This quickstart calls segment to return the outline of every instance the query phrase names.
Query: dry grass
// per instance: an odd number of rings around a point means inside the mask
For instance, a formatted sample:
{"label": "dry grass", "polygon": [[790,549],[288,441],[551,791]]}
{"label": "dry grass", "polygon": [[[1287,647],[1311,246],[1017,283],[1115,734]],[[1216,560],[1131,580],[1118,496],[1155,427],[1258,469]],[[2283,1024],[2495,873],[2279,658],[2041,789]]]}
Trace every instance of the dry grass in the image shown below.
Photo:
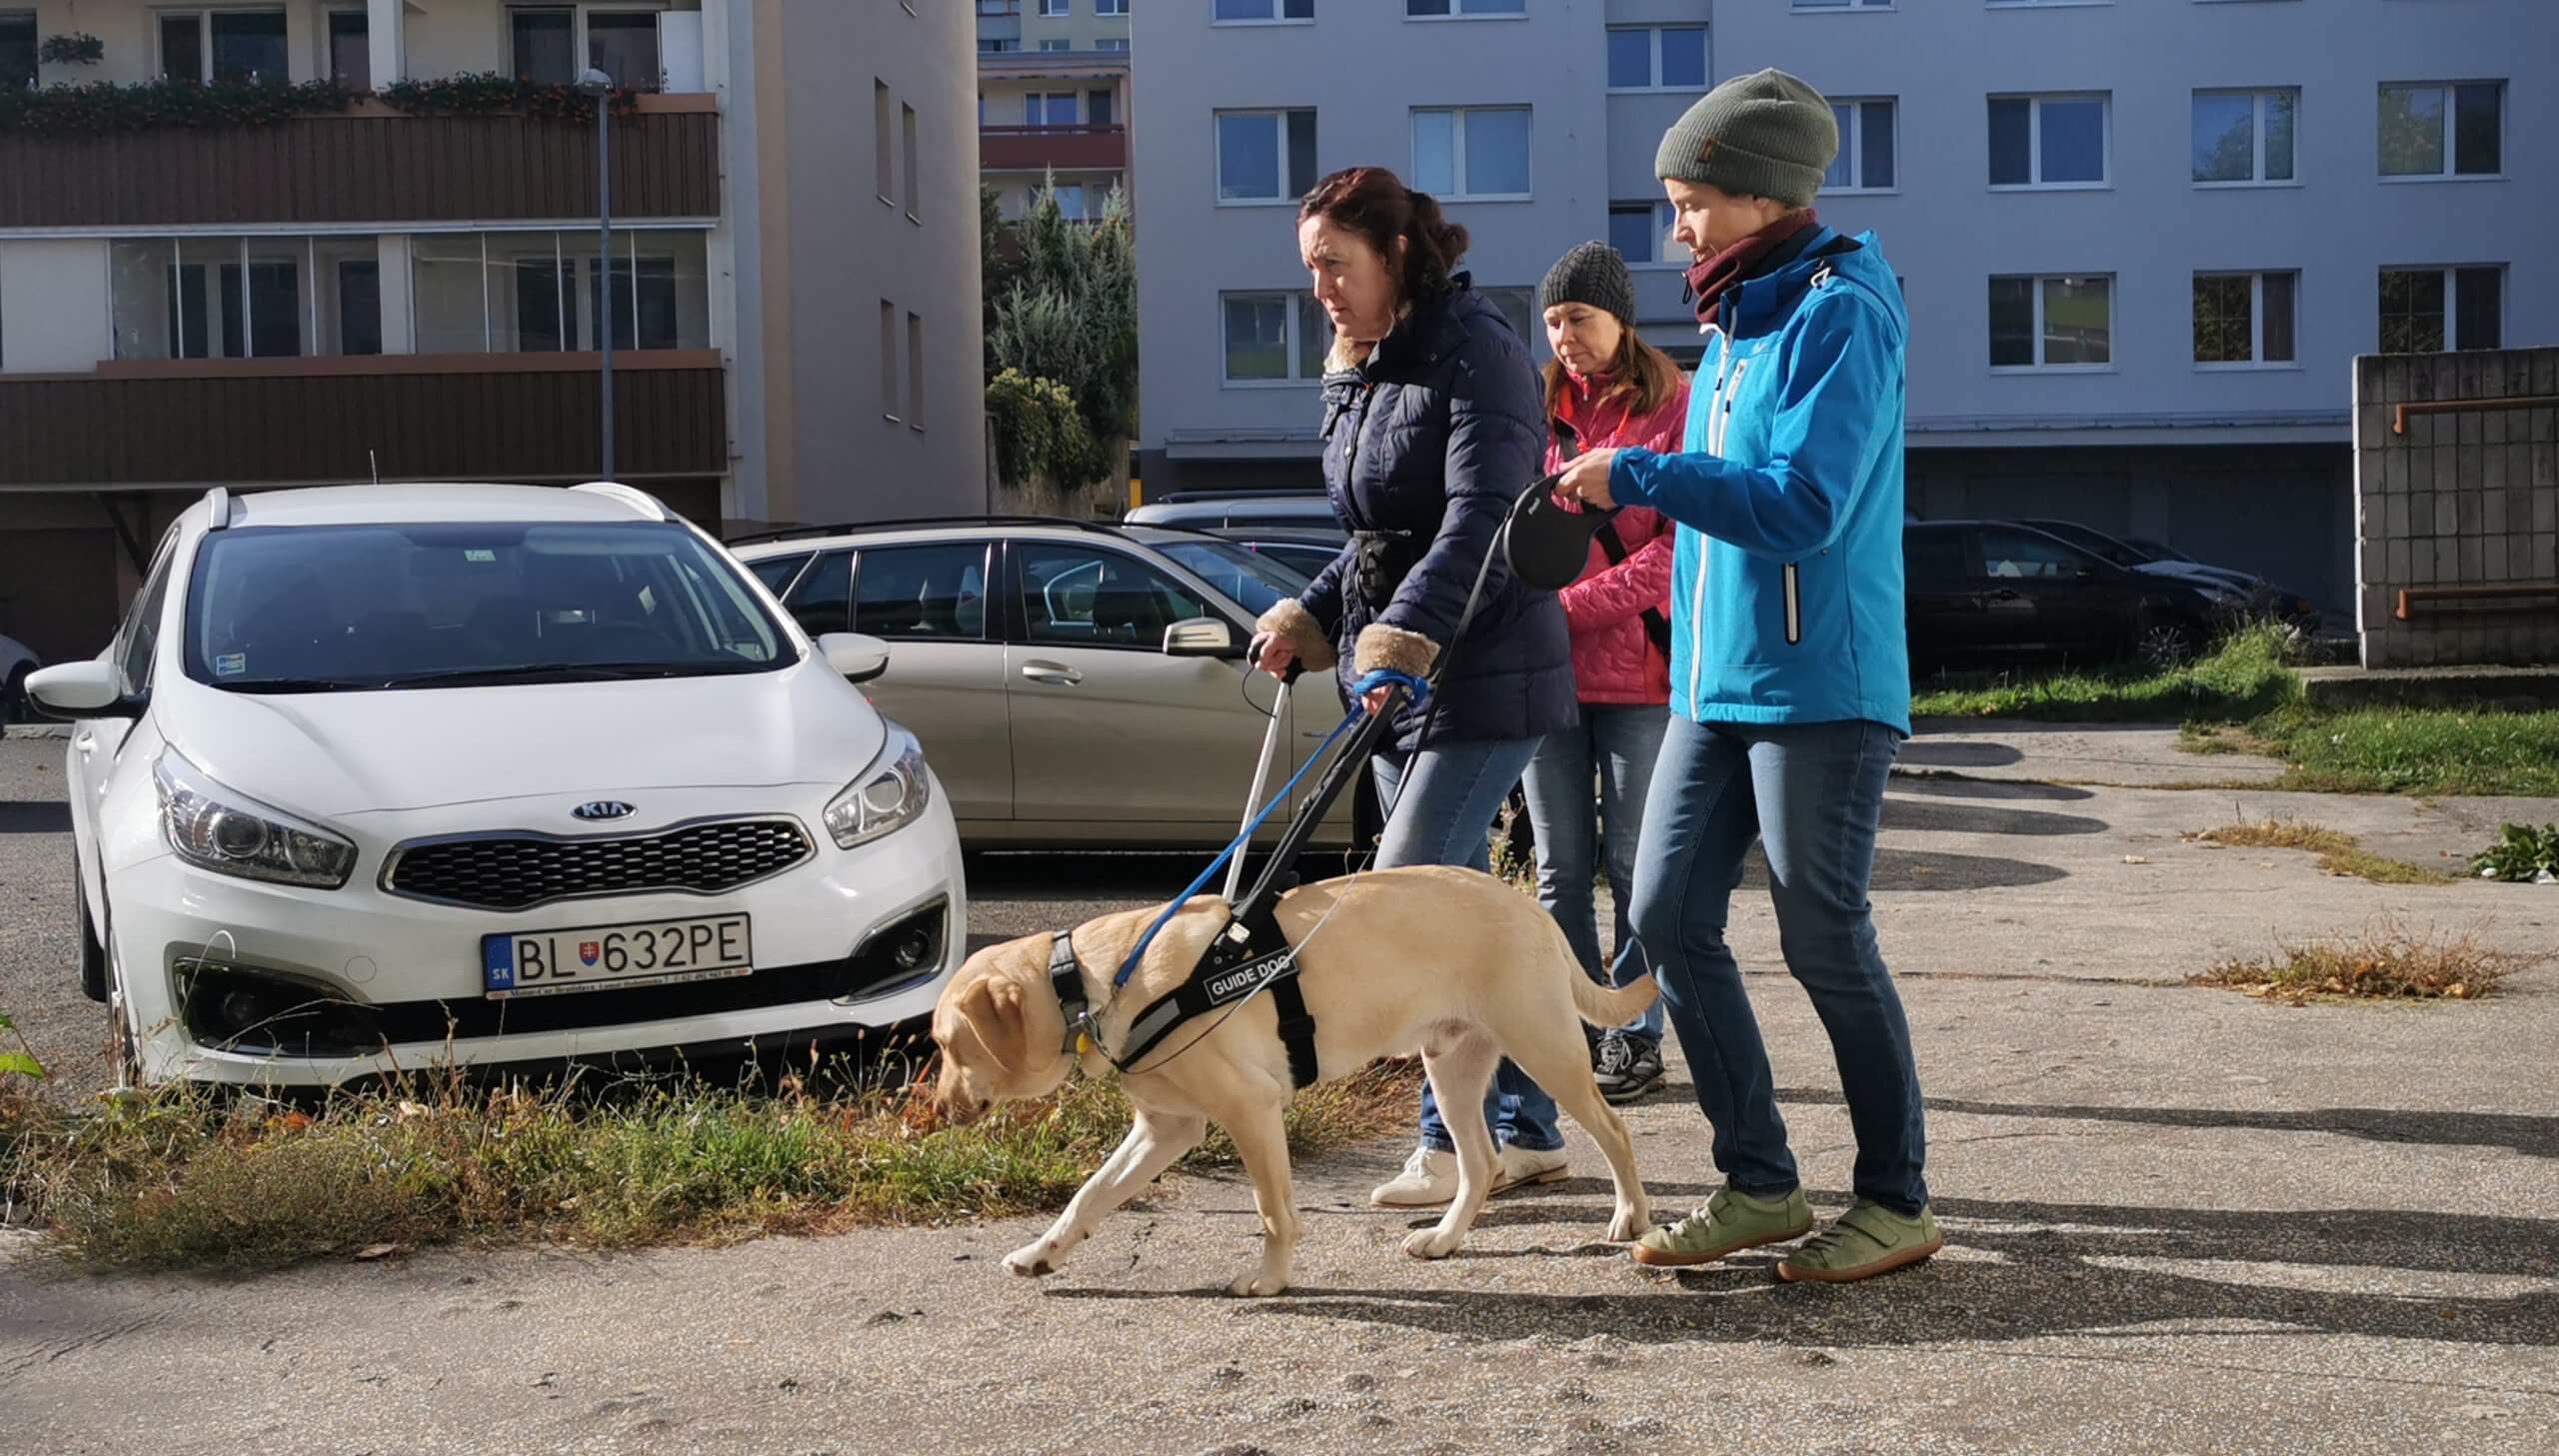
{"label": "dry grass", "polygon": [[2456,882],[2453,875],[2364,850],[2353,836],[2331,828],[2295,820],[2271,819],[2226,825],[2188,835],[2190,841],[2234,848],[2281,848],[2315,853],[2321,868],[2332,875],[2363,878],[2374,883],[2440,885]]}
{"label": "dry grass", "polygon": [[[592,1247],[735,1240],[775,1233],[819,1233],[865,1224],[937,1222],[1033,1212],[1058,1207],[1126,1133],[1131,1111],[1115,1080],[1076,1080],[1051,1101],[1004,1109],[969,1127],[941,1128],[921,1091],[814,1097],[789,1084],[777,1095],[689,1088],[571,1093],[414,1086],[399,1094],[337,1097],[309,1111],[184,1087],[103,1100],[94,1112],[75,1114],[22,1095],[0,1100],[0,1204],[12,1220],[42,1222],[60,1249],[93,1266],[240,1270],[441,1243],[550,1239]],[[1290,1147],[1311,1153],[1408,1129],[1419,1080],[1418,1063],[1400,1062],[1307,1090],[1288,1111]],[[1217,1133],[1182,1165],[1197,1169],[1233,1161],[1233,1145]]]}
{"label": "dry grass", "polygon": [[2546,959],[2485,946],[2468,932],[2417,933],[2387,921],[2354,936],[2329,938],[2303,943],[2280,942],[2272,957],[2225,961],[2188,978],[2191,983],[2239,989],[2252,996],[2299,1006],[2314,1000],[2476,1000],[2494,994],[2508,977]]}

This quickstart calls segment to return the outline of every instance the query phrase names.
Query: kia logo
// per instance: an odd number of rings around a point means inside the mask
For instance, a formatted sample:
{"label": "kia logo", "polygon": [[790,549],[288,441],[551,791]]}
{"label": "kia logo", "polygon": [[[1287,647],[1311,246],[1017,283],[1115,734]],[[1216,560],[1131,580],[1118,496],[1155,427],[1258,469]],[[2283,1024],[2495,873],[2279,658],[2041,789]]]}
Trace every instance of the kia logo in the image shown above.
{"label": "kia logo", "polygon": [[580,804],[571,811],[573,816],[579,819],[593,821],[614,820],[629,816],[636,811],[634,806],[626,802],[615,800],[599,800]]}

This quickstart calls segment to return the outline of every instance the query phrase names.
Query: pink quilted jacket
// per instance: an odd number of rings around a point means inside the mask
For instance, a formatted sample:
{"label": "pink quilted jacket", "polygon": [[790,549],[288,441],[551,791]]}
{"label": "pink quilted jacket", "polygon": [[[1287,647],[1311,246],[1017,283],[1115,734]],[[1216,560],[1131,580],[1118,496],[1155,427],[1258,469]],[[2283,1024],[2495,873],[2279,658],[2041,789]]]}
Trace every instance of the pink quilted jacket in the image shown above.
{"label": "pink quilted jacket", "polygon": [[[1667,613],[1673,549],[1673,523],[1649,509],[1626,506],[1607,527],[1627,549],[1625,562],[1614,565],[1595,538],[1582,575],[1559,595],[1571,637],[1572,663],[1579,702],[1606,705],[1666,705],[1668,700],[1668,660],[1651,642],[1641,618],[1647,608]],[[1577,431],[1580,449],[1637,448],[1675,454],[1682,445],[1688,400],[1687,381],[1647,416],[1631,417],[1627,398],[1608,395],[1609,377],[1566,377],[1569,385],[1559,413]],[[1561,468],[1560,453],[1550,441],[1544,468],[1550,472]]]}

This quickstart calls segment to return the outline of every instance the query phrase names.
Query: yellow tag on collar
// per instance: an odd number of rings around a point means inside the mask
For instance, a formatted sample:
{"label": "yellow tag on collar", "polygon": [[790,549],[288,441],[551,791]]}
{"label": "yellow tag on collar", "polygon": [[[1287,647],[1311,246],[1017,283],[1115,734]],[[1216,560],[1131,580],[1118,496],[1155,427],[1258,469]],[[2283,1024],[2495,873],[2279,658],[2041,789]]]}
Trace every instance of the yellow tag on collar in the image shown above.
{"label": "yellow tag on collar", "polygon": [[1094,1050],[1094,1045],[1089,1034],[1081,1031],[1077,1035],[1076,1047],[1079,1056],[1091,1055]]}

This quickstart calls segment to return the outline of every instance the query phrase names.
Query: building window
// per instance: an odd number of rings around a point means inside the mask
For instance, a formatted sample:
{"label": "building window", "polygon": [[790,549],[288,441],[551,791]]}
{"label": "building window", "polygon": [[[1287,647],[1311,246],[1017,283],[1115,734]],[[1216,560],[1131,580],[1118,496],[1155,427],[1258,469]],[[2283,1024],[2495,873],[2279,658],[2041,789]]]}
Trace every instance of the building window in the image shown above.
{"label": "building window", "polygon": [[196,237],[119,240],[110,244],[111,315],[115,358],[149,360],[371,355],[382,352],[378,240],[371,235],[325,236]]}
{"label": "building window", "polygon": [[999,38],[979,37],[978,48],[981,53],[992,54],[1014,53],[1020,51],[1020,40],[1016,38]]}
{"label": "building window", "polygon": [[533,353],[598,349],[602,341],[600,322],[609,318],[617,351],[710,348],[708,270],[705,232],[616,229],[609,268],[599,264],[594,231],[421,234],[412,240],[413,311],[418,353]]}
{"label": "building window", "polygon": [[1070,50],[1070,42],[1065,39],[1042,39],[1039,45],[1040,52],[1050,53],[1062,53]]}
{"label": "building window", "polygon": [[1212,0],[1212,23],[1276,23],[1312,21],[1313,15],[1313,0]]}
{"label": "building window", "polygon": [[900,423],[899,357],[898,310],[890,301],[883,299],[879,305],[879,367],[881,412],[888,423]]}
{"label": "building window", "polygon": [[355,92],[367,92],[372,89],[368,13],[360,9],[336,9],[326,13],[328,72],[334,82]]}
{"label": "building window", "polygon": [[1609,211],[1609,243],[1631,267],[1686,263],[1686,250],[1672,239],[1673,213],[1667,201],[1635,201],[1612,202]]}
{"label": "building window", "polygon": [[1071,11],[1071,0],[1041,0],[1039,13],[1045,17],[1059,18],[1068,16]]}
{"label": "building window", "polygon": [[2295,325],[2299,275],[2287,272],[2247,274],[2197,274],[2193,281],[2193,358],[2198,366],[2290,365],[2295,362]]}
{"label": "building window", "polygon": [[610,76],[617,87],[634,91],[655,92],[663,89],[664,80],[660,44],[660,22],[657,10],[619,10],[589,9],[582,13],[586,27],[589,64]]}
{"label": "building window", "polygon": [[1070,221],[1087,221],[1086,187],[1080,183],[1056,185],[1053,189],[1062,216]]}
{"label": "building window", "polygon": [[1129,13],[1129,0],[1096,0],[1095,13],[1098,17],[1126,17]]}
{"label": "building window", "polygon": [[925,429],[925,372],[924,365],[925,331],[920,316],[911,312],[907,316],[907,368],[908,372],[907,421],[911,429],[921,432]]}
{"label": "building window", "polygon": [[1897,101],[1891,97],[1833,101],[1831,105],[1840,145],[1824,178],[1824,192],[1886,192],[1897,187]]}
{"label": "building window", "polygon": [[1485,287],[1476,290],[1501,313],[1533,357],[1543,351],[1545,342],[1543,330],[1533,318],[1533,290],[1523,287]]}
{"label": "building window", "polygon": [[2503,83],[2494,81],[2445,84],[2388,84],[2380,89],[2378,150],[2380,175],[2394,178],[2496,176],[2502,173]]}
{"label": "building window", "polygon": [[2112,4],[2115,0],[1985,0],[1990,8],[2028,8],[2040,6],[2071,8]]}
{"label": "building window", "polygon": [[39,68],[38,58],[39,50],[37,19],[32,12],[0,12],[0,87],[30,89],[37,84]]}
{"label": "building window", "polygon": [[1300,292],[1230,293],[1221,297],[1224,338],[1224,381],[1231,385],[1286,384],[1320,379],[1332,340],[1328,318],[1308,293]]}
{"label": "building window", "polygon": [[2099,187],[2108,184],[2109,101],[2106,95],[1992,97],[1989,101],[1990,185],[1996,188],[2060,188]]}
{"label": "building window", "polygon": [[1791,9],[1798,11],[1888,10],[1895,8],[1895,0],[1792,0]]}
{"label": "building window", "polygon": [[1524,200],[1530,196],[1531,111],[1524,107],[1490,108],[1415,109],[1411,114],[1413,187],[1446,200]]}
{"label": "building window", "polygon": [[1223,204],[1294,201],[1312,188],[1315,181],[1315,112],[1309,108],[1283,111],[1222,112],[1216,115],[1218,201]]}
{"label": "building window", "polygon": [[[511,6],[508,12],[515,77],[554,84],[574,84],[586,66],[605,71],[621,89],[654,92],[663,88],[659,10],[655,8],[556,5],[552,6]],[[576,59],[583,53],[587,57],[584,67]]]}
{"label": "building window", "polygon": [[885,82],[875,78],[874,102],[875,158],[875,192],[882,203],[894,206],[892,111],[892,94]]}
{"label": "building window", "polygon": [[905,212],[911,221],[921,222],[919,116],[914,106],[901,104],[901,116],[906,193]]}
{"label": "building window", "polygon": [[1708,73],[1707,29],[1703,26],[1612,27],[1607,30],[1607,87],[1613,91],[1703,91]]}
{"label": "building window", "polygon": [[1025,96],[1025,122],[1028,127],[1048,129],[1070,128],[1078,125],[1078,94],[1071,92],[1060,93],[1030,93]]}
{"label": "building window", "polygon": [[1100,127],[1108,127],[1116,124],[1116,93],[1107,89],[1096,89],[1087,92],[1086,120],[1089,125]]}
{"label": "building window", "polygon": [[1118,38],[1103,38],[1096,41],[1095,49],[1100,52],[1115,52],[1124,53],[1130,51],[1130,39],[1126,37]]}
{"label": "building window", "polygon": [[2289,88],[2253,91],[2195,91],[2191,100],[2192,181],[2200,185],[2232,185],[2289,182],[2295,179],[2295,136],[2299,91]]}
{"label": "building window", "polygon": [[171,80],[287,82],[290,78],[285,10],[275,8],[164,12],[158,16],[162,77]]}
{"label": "building window", "polygon": [[2384,353],[2423,353],[2501,349],[2503,266],[2470,267],[2383,270],[2379,280],[2380,351]]}
{"label": "building window", "polygon": [[2101,276],[2053,276],[2049,277],[1992,277],[1989,290],[1990,364],[1997,370],[2098,368],[2111,365],[2111,277]]}
{"label": "building window", "polygon": [[1405,0],[1406,17],[1428,19],[1509,16],[1524,15],[1527,0]]}

